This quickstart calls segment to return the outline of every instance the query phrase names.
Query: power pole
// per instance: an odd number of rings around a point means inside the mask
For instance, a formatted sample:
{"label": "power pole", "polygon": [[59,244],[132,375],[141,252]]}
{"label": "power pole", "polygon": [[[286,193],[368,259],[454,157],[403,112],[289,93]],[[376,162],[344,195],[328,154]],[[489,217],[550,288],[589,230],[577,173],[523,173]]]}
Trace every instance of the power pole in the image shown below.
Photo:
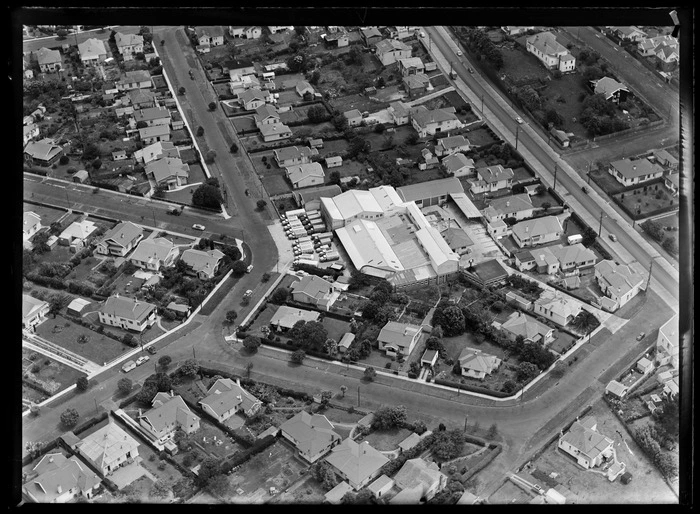
{"label": "power pole", "polygon": [[589,161],[588,163],[588,168],[587,172],[588,180],[587,182],[590,186],[590,178],[591,180],[590,171],[590,167],[591,163]]}
{"label": "power pole", "polygon": [[357,395],[358,393],[358,397],[357,404],[359,408],[360,405],[360,387],[358,384]]}
{"label": "power pole", "polygon": [[559,164],[555,163],[554,174],[554,183],[553,190],[556,191],[557,177],[558,165]]}
{"label": "power pole", "polygon": [[648,275],[647,287],[648,289],[650,282],[652,273],[653,265],[653,257],[650,261],[649,276]]}
{"label": "power pole", "polygon": [[602,226],[603,213],[602,209],[600,215],[599,228],[598,237],[600,237],[601,236]]}
{"label": "power pole", "polygon": [[519,131],[519,125],[516,125],[516,132],[515,149],[517,150],[518,145]]}
{"label": "power pole", "polygon": [[483,115],[483,105],[484,99],[484,95],[482,92],[481,99],[481,111]]}
{"label": "power pole", "polygon": [[96,412],[97,415],[98,412],[98,407],[96,399],[96,397],[93,398],[94,400]]}
{"label": "power pole", "polygon": [[467,428],[467,423],[468,417],[469,416],[465,415],[464,428],[464,432],[466,432]]}

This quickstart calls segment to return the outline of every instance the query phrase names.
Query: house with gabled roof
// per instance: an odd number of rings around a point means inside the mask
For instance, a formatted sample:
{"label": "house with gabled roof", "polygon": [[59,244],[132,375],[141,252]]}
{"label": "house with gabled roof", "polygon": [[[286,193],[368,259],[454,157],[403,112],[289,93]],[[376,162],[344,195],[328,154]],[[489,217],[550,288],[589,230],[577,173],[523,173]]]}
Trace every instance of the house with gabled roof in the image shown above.
{"label": "house with gabled roof", "polygon": [[403,202],[415,202],[418,207],[422,208],[434,205],[441,205],[447,202],[448,196],[453,193],[464,193],[460,180],[455,177],[448,177],[446,178],[433,180],[416,184],[413,184],[396,188],[396,192]]}
{"label": "house with gabled roof", "polygon": [[224,29],[220,26],[207,26],[203,27],[196,27],[195,32],[199,45],[219,46],[224,44]]}
{"label": "house with gabled roof", "polygon": [[234,38],[253,39],[258,39],[262,34],[262,30],[260,26],[229,26],[228,28],[230,36]]}
{"label": "house with gabled roof", "polygon": [[678,369],[679,365],[679,319],[678,314],[673,314],[675,315],[659,328],[656,345],[656,360],[660,366],[670,364],[674,369]]}
{"label": "house with gabled roof", "polygon": [[411,47],[399,40],[395,39],[384,39],[376,42],[376,56],[385,67],[403,59],[411,58],[412,51]]}
{"label": "house with gabled roof", "polygon": [[171,392],[158,392],[151,402],[152,408],[144,413],[139,410],[138,420],[141,427],[151,434],[157,443],[162,444],[173,439],[176,431],[181,430],[188,435],[200,429],[200,418],[191,411],[180,395],[175,395]]}
{"label": "house with gabled roof", "polygon": [[136,123],[142,122],[150,127],[156,125],[169,125],[171,121],[171,114],[168,108],[161,106],[152,107],[143,109],[135,110],[133,116]]}
{"label": "house with gabled roof", "polygon": [[104,61],[107,57],[107,53],[103,41],[95,38],[90,38],[85,41],[77,45],[80,58],[83,64],[87,66],[92,66]]}
{"label": "house with gabled roof", "polygon": [[296,189],[318,185],[322,185],[325,181],[325,173],[320,163],[316,162],[309,162],[311,163],[302,164],[286,167],[285,174],[291,183],[293,188]]}
{"label": "house with gabled roof", "polygon": [[469,175],[473,173],[475,169],[475,167],[473,159],[467,158],[461,153],[453,153],[442,159],[442,163],[446,171],[456,177],[460,177]]}
{"label": "house with gabled roof", "polygon": [[522,221],[513,225],[512,229],[513,239],[520,248],[536,246],[559,240],[564,231],[558,217],[556,216],[545,216],[538,218]]}
{"label": "house with gabled roof", "polygon": [[270,326],[278,331],[283,330],[288,330],[292,328],[296,322],[301,321],[309,322],[318,321],[320,314],[319,312],[300,309],[282,305],[277,310],[270,320]]}
{"label": "house with gabled roof", "polygon": [[151,163],[150,162],[163,157],[167,157],[176,158],[180,157],[179,149],[172,143],[168,141],[161,141],[149,145],[140,150],[137,150],[134,154],[134,159],[145,164]]}
{"label": "house with gabled roof", "polygon": [[409,105],[401,101],[392,102],[389,106],[388,111],[392,118],[394,125],[400,126],[408,124],[410,120],[410,116],[412,109]]}
{"label": "house with gabled roof", "polygon": [[607,385],[605,391],[606,394],[611,395],[615,397],[620,399],[624,397],[627,393],[629,388],[623,384],[615,380],[611,380]]}
{"label": "house with gabled roof", "polygon": [[568,52],[567,48],[558,42],[555,35],[547,31],[545,31],[526,38],[526,50],[534,55],[549,69],[556,69],[562,72],[569,72],[574,70],[576,61],[574,57]]}
{"label": "house with gabled roof", "polygon": [[580,303],[557,292],[546,290],[541,293],[540,298],[535,301],[533,305],[533,312],[538,315],[542,316],[560,325],[564,326],[571,322],[582,310]]}
{"label": "house with gabled roof", "polygon": [[512,182],[515,174],[511,168],[505,168],[499,165],[481,168],[477,168],[476,173],[476,179],[470,179],[471,184],[470,189],[473,194],[488,192],[493,192],[512,187]]}
{"label": "house with gabled roof", "polygon": [[99,254],[123,257],[130,252],[143,237],[143,230],[135,224],[128,222],[121,222],[104,234],[103,238],[97,243],[95,251]]}
{"label": "house with gabled roof", "polygon": [[489,222],[498,219],[513,218],[519,221],[528,218],[532,217],[535,209],[528,194],[524,193],[521,194],[501,197],[491,200],[488,205],[483,211],[484,216]]}
{"label": "house with gabled roof", "polygon": [[515,341],[518,336],[523,336],[525,342],[530,343],[536,343],[549,344],[554,338],[554,329],[519,311],[516,311],[510,315],[508,319],[501,326],[511,340]]}
{"label": "house with gabled roof", "polygon": [[40,130],[38,124],[31,123],[23,126],[23,146],[25,146],[31,141],[36,138],[40,136]]}
{"label": "house with gabled roof", "polygon": [[315,92],[314,88],[306,81],[301,80],[296,83],[295,89],[298,95],[302,97],[307,94],[313,95]]}
{"label": "house with gabled roof", "polygon": [[610,101],[617,104],[626,101],[629,91],[627,87],[623,84],[610,77],[603,77],[599,79],[590,81],[591,87],[595,94],[602,94],[606,100]]}
{"label": "house with gabled roof", "polygon": [[390,478],[387,475],[383,474],[366,487],[372,494],[377,499],[383,496],[393,488],[394,484],[394,480]]}
{"label": "house with gabled roof", "polygon": [[24,154],[25,160],[30,164],[46,167],[49,167],[56,163],[64,153],[62,147],[56,144],[52,139],[46,138],[38,141],[29,141],[24,148]]}
{"label": "house with gabled roof", "polygon": [[552,247],[540,247],[538,248],[533,248],[531,252],[535,260],[535,266],[538,273],[551,275],[557,273],[560,268],[560,264],[559,260],[552,250]]}
{"label": "house with gabled roof", "polygon": [[115,85],[119,91],[127,91],[135,89],[146,89],[154,87],[151,75],[148,70],[135,70],[125,72]]}
{"label": "house with gabled roof", "polygon": [[384,350],[388,355],[399,354],[406,356],[410,355],[420,337],[421,331],[421,326],[390,321],[385,324],[376,339],[380,350]]}
{"label": "house with gabled roof", "polygon": [[485,353],[475,348],[465,347],[460,354],[458,360],[460,367],[462,376],[482,380],[487,376],[497,370],[501,363],[501,359],[492,355]]}
{"label": "house with gabled roof", "polygon": [[138,449],[139,443],[114,422],[110,420],[107,425],[90,434],[77,443],[77,448],[80,453],[101,472],[103,476],[108,476],[122,466],[134,461],[139,455]]}
{"label": "house with gabled roof", "polygon": [[468,139],[461,135],[457,135],[439,139],[435,147],[435,153],[439,156],[445,156],[456,153],[467,153],[471,148],[471,144]]}
{"label": "house with gabled roof", "polygon": [[156,322],[156,305],[143,301],[133,299],[116,295],[108,298],[105,303],[98,311],[98,319],[102,324],[138,332],[142,332]]}
{"label": "house with gabled roof", "polygon": [[170,141],[171,137],[170,126],[165,124],[163,125],[155,125],[138,129],[140,140],[147,145],[163,141]]}
{"label": "house with gabled roof", "polygon": [[43,47],[34,52],[34,56],[38,63],[42,73],[54,72],[58,70],[62,69],[62,60],[60,52],[57,50],[53,50]]}
{"label": "house with gabled roof", "polygon": [[252,417],[258,412],[262,406],[262,402],[240,385],[240,378],[235,381],[228,378],[220,378],[215,381],[207,392],[207,396],[199,401],[202,409],[220,422],[223,423],[235,414],[240,413],[247,417]]}
{"label": "house with gabled roof", "polygon": [[429,148],[423,148],[421,151],[421,156],[423,161],[418,163],[418,168],[421,170],[432,169],[438,166],[440,162],[437,156],[432,153]]}
{"label": "house with gabled roof", "polygon": [[282,140],[291,138],[293,134],[291,129],[286,125],[282,123],[275,123],[271,124],[266,124],[260,125],[259,129],[264,141],[267,142]]}
{"label": "house with gabled roof", "polygon": [[281,168],[302,164],[306,164],[311,162],[313,156],[318,155],[318,150],[314,148],[292,146],[273,150],[274,157],[277,164]]}
{"label": "house with gabled roof", "polygon": [[51,306],[46,302],[33,297],[29,295],[23,294],[22,297],[22,324],[25,329],[34,330],[36,326],[45,320]]}
{"label": "house with gabled roof", "polygon": [[419,74],[423,74],[425,71],[425,66],[423,62],[420,57],[408,57],[410,58],[399,59],[399,68],[403,76]]}
{"label": "house with gabled roof", "polygon": [[115,41],[118,51],[123,57],[125,61],[133,60],[135,54],[144,52],[144,37],[138,34],[124,34],[118,31],[115,35]]}
{"label": "house with gabled roof", "polygon": [[560,269],[565,272],[577,269],[577,270],[589,268],[595,265],[596,261],[596,256],[594,252],[588,249],[580,243],[565,246],[559,245],[553,245],[550,248],[559,261]]}
{"label": "house with gabled roof", "polygon": [[643,38],[638,41],[637,48],[639,53],[644,57],[655,55],[658,47],[664,44],[674,47],[678,45],[678,40],[670,35],[660,35],[652,38]]}
{"label": "house with gabled roof", "polygon": [[151,271],[159,271],[161,267],[169,267],[173,265],[179,254],[179,248],[171,241],[162,237],[146,239],[141,241],[131,255],[129,261],[139,268]]}
{"label": "house with gabled roof", "polygon": [[223,252],[217,249],[205,251],[191,248],[184,251],[181,256],[181,260],[188,265],[188,273],[194,275],[203,280],[211,279],[215,276],[219,269],[221,261],[224,256]]}
{"label": "house with gabled roof", "polygon": [[303,410],[280,425],[280,435],[295,446],[299,456],[309,463],[315,462],[340,443],[342,438],[334,430],[334,425],[322,414],[310,414]]}
{"label": "house with gabled roof", "polygon": [[295,282],[290,287],[290,291],[295,302],[310,304],[320,309],[328,311],[334,302],[338,299],[340,292],[334,288],[332,284],[324,279],[315,275],[308,275]]}
{"label": "house with gabled roof", "polygon": [[42,228],[40,215],[32,211],[28,211],[23,213],[23,241],[28,241],[32,237]]}
{"label": "house with gabled roof", "polygon": [[86,241],[97,228],[94,222],[86,219],[74,222],[61,232],[58,238],[61,245],[69,246],[73,252],[78,252],[83,248]]}
{"label": "house with gabled roof", "polygon": [[431,90],[432,88],[429,77],[424,73],[417,73],[403,76],[402,80],[404,87],[410,98],[416,98]]}
{"label": "house with gabled roof", "polygon": [[[438,466],[435,462],[427,462],[421,458],[414,458],[406,461],[394,478],[395,484],[402,492],[408,490],[415,491],[419,493],[418,497],[419,501],[429,501],[438,493],[443,490],[447,482],[447,476],[440,472]],[[399,498],[396,502],[392,498],[391,504],[402,504],[401,497],[398,495],[393,498]],[[417,502],[409,501],[408,504],[414,504]]]}
{"label": "house with gabled roof", "polygon": [[618,264],[614,261],[610,260],[603,260],[595,265],[595,278],[600,288],[606,296],[612,300],[617,305],[616,309],[623,306],[641,291],[646,290],[647,284],[646,277],[634,270],[631,266]]}
{"label": "house with gabled roof", "polygon": [[348,46],[349,42],[349,36],[345,30],[339,30],[332,33],[328,33],[322,36],[327,46],[331,48],[340,48]]}
{"label": "house with gabled roof", "polygon": [[453,107],[431,110],[423,109],[416,109],[411,116],[412,125],[418,133],[420,137],[430,136],[463,127],[463,123],[459,120],[455,113],[455,109]]}
{"label": "house with gabled roof", "polygon": [[672,172],[678,170],[679,161],[665,149],[654,151],[653,156],[655,161],[660,165],[666,168]]}
{"label": "house with gabled roof", "polygon": [[346,438],[340,445],[334,447],[330,455],[326,456],[326,461],[337,475],[350,484],[356,491],[362,488],[379,475],[381,468],[390,460],[386,456],[374,448],[366,441],[359,443],[350,438]]}
{"label": "house with gabled roof", "polygon": [[343,116],[347,119],[349,127],[353,127],[358,126],[362,123],[362,115],[358,109],[352,109],[343,113]]}
{"label": "house with gabled roof", "polygon": [[151,187],[151,191],[155,191],[156,187],[163,187],[168,191],[173,190],[188,184],[190,166],[177,157],[164,157],[150,162],[145,167],[147,177],[152,180]]}
{"label": "house with gabled roof", "polygon": [[647,33],[635,26],[619,26],[613,28],[614,33],[621,39],[625,41],[629,41],[638,42],[643,39],[647,37]]}
{"label": "house with gabled roof", "polygon": [[269,92],[265,92],[257,88],[253,87],[238,94],[238,100],[241,106],[246,110],[254,110],[263,105],[271,100]]}
{"label": "house with gabled roof", "polygon": [[341,504],[343,499],[347,493],[353,491],[353,488],[346,481],[341,481],[324,495],[324,503],[328,503],[332,505],[337,505]]}
{"label": "house with gabled roof", "polygon": [[382,35],[378,28],[374,26],[370,27],[361,27],[359,31],[360,32],[360,36],[365,45],[365,46],[369,47],[377,43],[382,39]]}
{"label": "house with gabled roof", "polygon": [[274,124],[280,123],[280,116],[277,109],[274,105],[269,104],[265,104],[260,106],[255,109],[254,119],[256,127],[260,129],[261,125]]}
{"label": "house with gabled roof", "polygon": [[659,178],[663,176],[663,169],[658,164],[650,162],[649,160],[644,158],[635,160],[623,159],[611,162],[608,171],[621,185],[628,186],[638,184]]}
{"label": "house with gabled roof", "polygon": [[588,416],[580,420],[575,421],[567,433],[562,435],[559,439],[558,448],[569,454],[576,459],[577,463],[585,469],[589,469],[597,467],[603,464],[603,462],[613,457],[614,448],[614,444],[613,440],[605,436],[597,431],[597,421],[592,416]]}
{"label": "house with gabled roof", "polygon": [[80,496],[88,499],[92,499],[101,482],[101,478],[91,470],[75,456],[67,458],[62,453],[46,454],[33,470],[39,475],[32,478],[23,485],[22,490],[31,500],[37,503],[67,503]]}

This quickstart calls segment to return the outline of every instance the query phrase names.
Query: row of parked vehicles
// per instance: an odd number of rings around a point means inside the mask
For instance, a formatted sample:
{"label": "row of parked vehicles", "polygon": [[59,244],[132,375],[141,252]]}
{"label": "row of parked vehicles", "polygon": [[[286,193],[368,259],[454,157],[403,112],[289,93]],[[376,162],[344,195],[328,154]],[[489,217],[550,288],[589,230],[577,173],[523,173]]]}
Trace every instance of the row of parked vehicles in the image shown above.
{"label": "row of parked vehicles", "polygon": [[288,238],[293,240],[313,234],[325,231],[325,224],[322,219],[320,211],[316,210],[307,212],[303,209],[298,209],[281,215],[282,224]]}

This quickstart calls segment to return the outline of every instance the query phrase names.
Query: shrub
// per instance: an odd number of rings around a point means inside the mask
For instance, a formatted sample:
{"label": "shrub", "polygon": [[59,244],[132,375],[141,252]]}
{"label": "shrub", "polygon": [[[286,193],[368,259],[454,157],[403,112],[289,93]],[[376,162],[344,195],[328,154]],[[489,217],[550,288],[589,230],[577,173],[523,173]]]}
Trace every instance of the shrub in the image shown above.
{"label": "shrub", "polygon": [[88,377],[81,377],[77,380],[76,384],[76,388],[81,392],[87,390],[89,386],[89,382],[87,378]]}

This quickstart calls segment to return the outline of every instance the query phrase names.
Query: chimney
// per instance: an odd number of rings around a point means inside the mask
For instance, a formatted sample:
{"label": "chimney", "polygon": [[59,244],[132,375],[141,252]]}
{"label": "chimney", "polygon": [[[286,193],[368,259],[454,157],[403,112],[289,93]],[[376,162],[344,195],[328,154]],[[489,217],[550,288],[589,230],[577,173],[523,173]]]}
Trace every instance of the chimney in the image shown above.
{"label": "chimney", "polygon": [[240,382],[240,378],[238,378],[236,379],[236,383],[239,387],[241,386]]}
{"label": "chimney", "polygon": [[53,463],[54,459],[53,456],[50,456],[48,460],[49,463]]}
{"label": "chimney", "polygon": [[242,401],[242,397],[241,395],[237,395],[236,397],[238,401]]}
{"label": "chimney", "polygon": [[170,391],[170,396],[173,397],[174,395],[174,393],[172,389]]}

